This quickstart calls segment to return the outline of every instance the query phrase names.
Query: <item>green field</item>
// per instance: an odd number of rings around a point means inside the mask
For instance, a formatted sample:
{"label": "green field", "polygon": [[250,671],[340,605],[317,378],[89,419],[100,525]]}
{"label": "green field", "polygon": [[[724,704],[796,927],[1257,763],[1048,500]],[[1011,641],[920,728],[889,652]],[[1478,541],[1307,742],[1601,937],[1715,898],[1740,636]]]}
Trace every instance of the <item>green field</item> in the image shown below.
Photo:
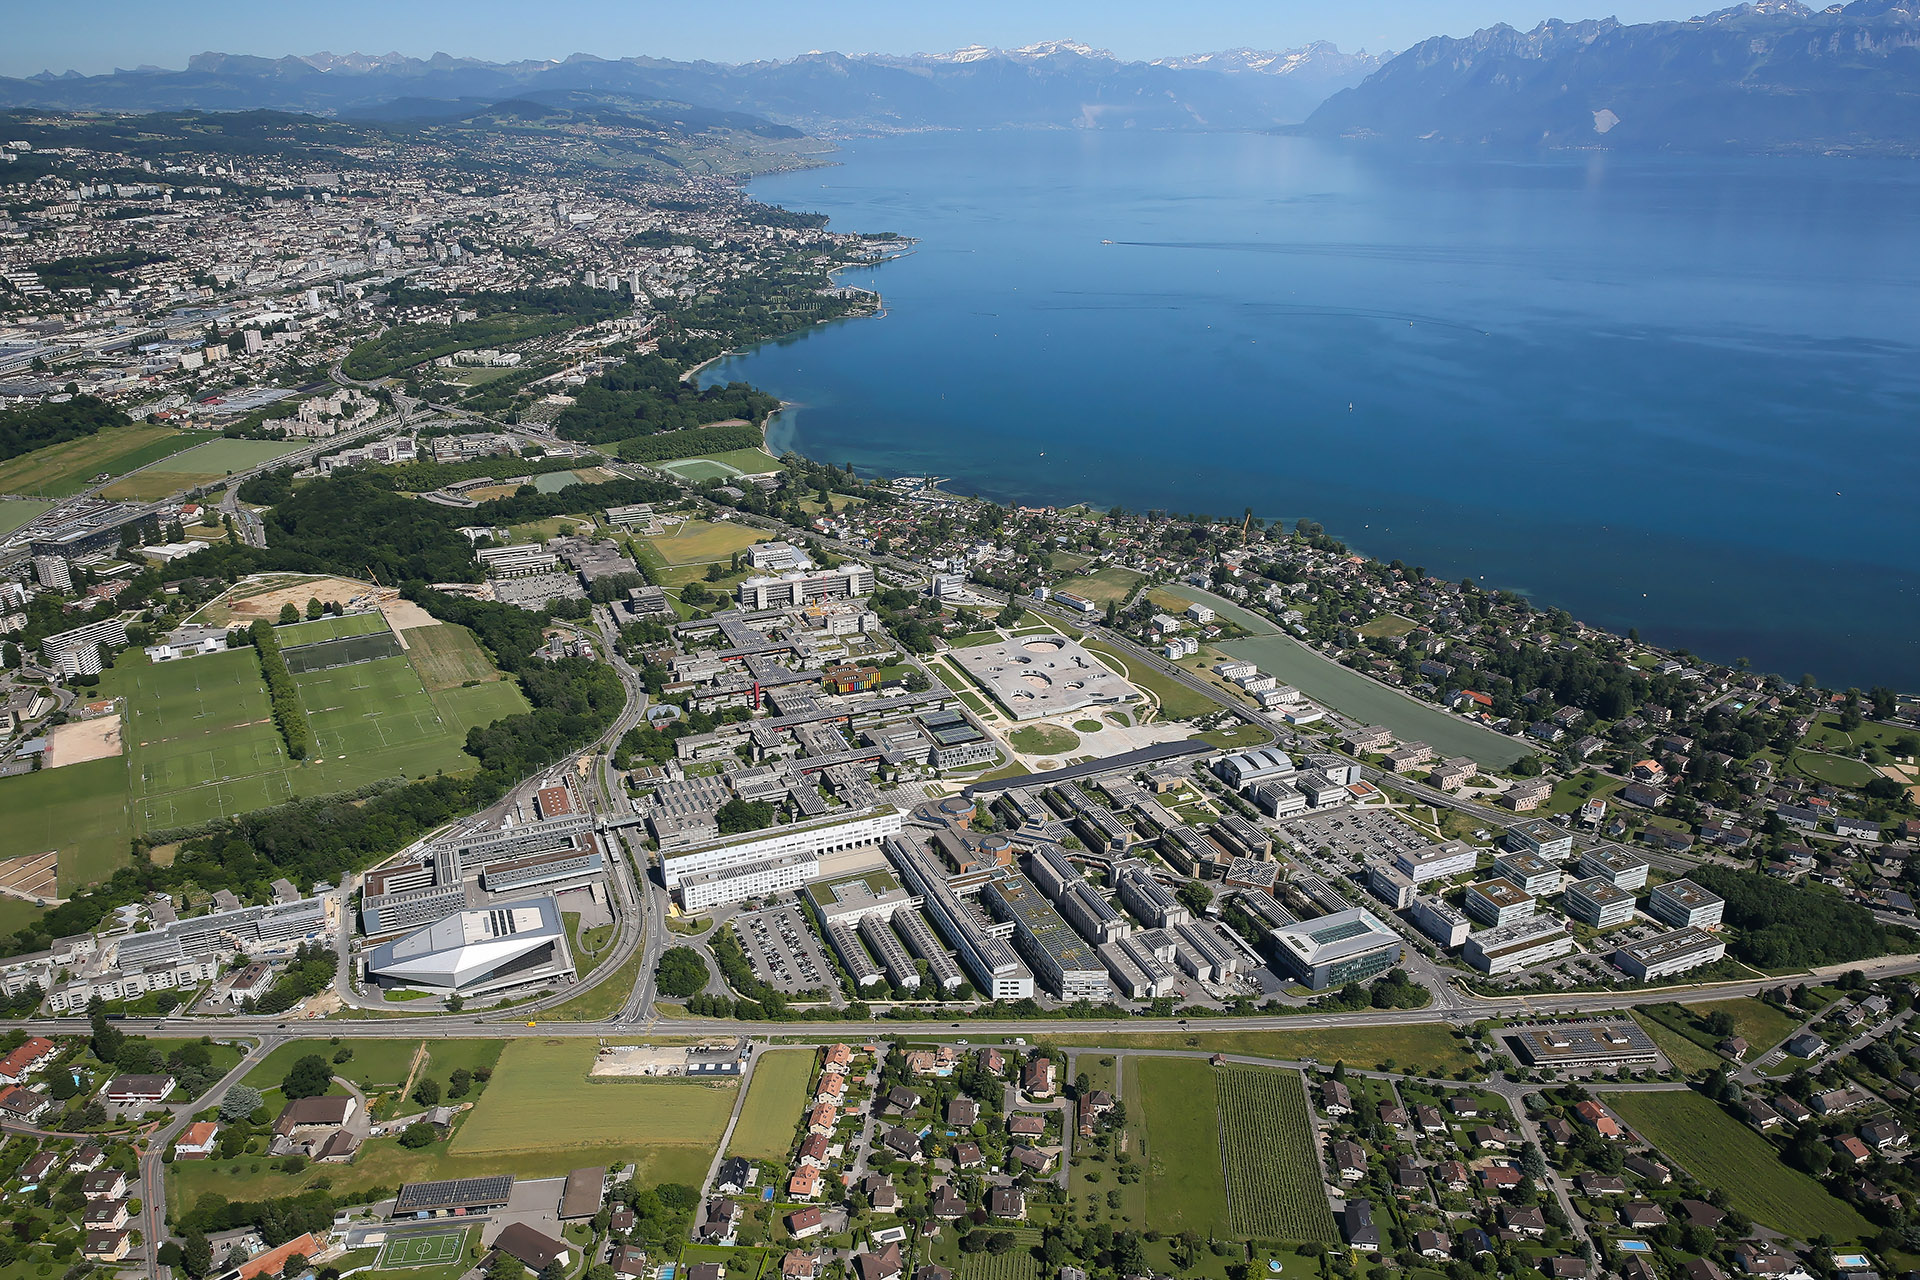
{"label": "green field", "polygon": [[[0,780],[0,809],[8,818],[0,827],[0,859],[58,851],[58,891],[64,896],[105,878],[128,861],[133,830],[126,805],[127,765],[125,758],[106,758]],[[9,898],[8,912],[33,911],[31,904]]]}
{"label": "green field", "polygon": [[[205,484],[274,460],[305,447],[303,442],[293,442],[220,439],[178,452],[170,452],[138,474],[117,482],[103,491],[103,496],[122,499],[153,500],[175,492]],[[122,471],[139,464],[135,462],[124,465]]]}
{"label": "green field", "polygon": [[1060,755],[1070,752],[1079,746],[1079,739],[1073,731],[1053,724],[1030,724],[1014,730],[1008,735],[1008,742],[1018,751],[1032,755]]}
{"label": "green field", "polygon": [[1339,1238],[1322,1185],[1322,1175],[1301,1076],[1298,1072],[1229,1066],[1216,1072],[1217,1105],[1234,1233],[1259,1239],[1288,1239],[1335,1244]]}
{"label": "green field", "polygon": [[670,532],[640,541],[640,545],[651,546],[667,565],[683,565],[729,559],[732,554],[769,539],[762,531],[727,522],[713,523],[695,520],[681,523]]}
{"label": "green field", "polygon": [[1734,1034],[1748,1041],[1750,1057],[1754,1057],[1793,1034],[1799,1026],[1798,1018],[1756,998],[1738,998],[1686,1006],[1687,1010],[1704,1020],[1716,1012],[1724,1011],[1733,1018]]}
{"label": "green field", "polygon": [[1700,1045],[1687,1036],[1667,1026],[1644,1009],[1633,1011],[1634,1018],[1676,1069],[1689,1077],[1725,1065],[1726,1060],[1717,1053]]}
{"label": "green field", "polygon": [[97,473],[115,475],[191,448],[210,438],[203,433],[187,433],[163,426],[136,424],[101,431],[94,435],[38,449],[0,463],[0,493],[64,497],[85,488]]}
{"label": "green field", "polygon": [[335,616],[330,616],[277,627],[274,633],[282,650],[332,640],[374,634],[391,630],[382,614],[378,610]]}
{"label": "green field", "polygon": [[453,1155],[490,1157],[562,1151],[576,1166],[591,1160],[638,1160],[641,1184],[673,1179],[699,1185],[731,1113],[737,1085],[654,1079],[591,1080],[586,1076],[597,1051],[592,1041],[520,1039],[509,1043],[482,1098],[451,1144]]}
{"label": "green field", "polygon": [[1415,629],[1417,624],[1412,621],[1393,614],[1384,614],[1371,619],[1356,629],[1360,636],[1368,638],[1392,638],[1406,635]]}
{"label": "green field", "polygon": [[727,479],[779,470],[779,461],[760,449],[750,448],[690,456],[685,459],[649,464],[695,483],[709,479]]}
{"label": "green field", "polygon": [[457,734],[449,727],[408,660],[397,656],[294,676],[315,739],[315,769],[332,775],[331,791],[345,790],[362,783],[396,775],[421,776],[439,770],[456,771],[473,765],[463,748],[464,730]]}
{"label": "green field", "polygon": [[1062,581],[1055,589],[1079,596],[1103,607],[1110,603],[1124,603],[1145,580],[1142,574],[1115,566],[1109,566],[1087,576]]}
{"label": "green field", "polygon": [[816,1055],[809,1049],[764,1050],[756,1059],[749,1091],[729,1144],[728,1153],[754,1160],[784,1161],[793,1145],[797,1123],[806,1105]]}
{"label": "green field", "polygon": [[390,1238],[384,1246],[377,1265],[383,1269],[443,1265],[457,1261],[463,1257],[469,1231],[459,1230],[425,1235],[409,1235]]}
{"label": "green field", "polygon": [[1111,660],[1117,671],[1132,683],[1151,694],[1158,701],[1162,718],[1170,720],[1190,719],[1220,709],[1220,703],[1179,683],[1143,662],[1125,656],[1117,649],[1099,640],[1086,640],[1083,646]]}
{"label": "green field", "polygon": [[411,628],[402,633],[408,655],[428,690],[434,692],[458,687],[468,681],[499,681],[505,679],[467,628],[443,622],[437,626]]}
{"label": "green field", "polygon": [[1863,787],[1879,775],[1872,767],[1857,759],[1807,750],[1796,749],[1789,755],[1789,764],[1807,777],[1836,786],[1852,788]]}
{"label": "green field", "polygon": [[1392,1026],[1303,1028],[1292,1030],[1225,1032],[1066,1033],[1047,1037],[1050,1044],[1133,1048],[1188,1049],[1266,1057],[1284,1061],[1312,1060],[1330,1065],[1339,1060],[1357,1066],[1431,1074],[1450,1074],[1461,1068],[1479,1065],[1447,1027],[1433,1022]]}
{"label": "green field", "polygon": [[1127,1061],[1125,1097],[1131,1151],[1144,1168],[1145,1227],[1167,1233],[1191,1229],[1206,1236],[1231,1234],[1221,1156],[1220,1119],[1211,1068],[1203,1059],[1140,1058]]}
{"label": "green field", "polygon": [[0,536],[9,533],[26,525],[51,508],[52,502],[32,500],[0,501]]}
{"label": "green field", "polygon": [[1736,1122],[1708,1098],[1690,1091],[1603,1094],[1604,1101],[1655,1147],[1674,1160],[1699,1182],[1725,1190],[1730,1204],[1758,1222],[1799,1239],[1811,1240],[1825,1232],[1840,1241],[1855,1241],[1873,1233],[1865,1218],[1807,1175],[1784,1164],[1773,1146],[1746,1126]]}

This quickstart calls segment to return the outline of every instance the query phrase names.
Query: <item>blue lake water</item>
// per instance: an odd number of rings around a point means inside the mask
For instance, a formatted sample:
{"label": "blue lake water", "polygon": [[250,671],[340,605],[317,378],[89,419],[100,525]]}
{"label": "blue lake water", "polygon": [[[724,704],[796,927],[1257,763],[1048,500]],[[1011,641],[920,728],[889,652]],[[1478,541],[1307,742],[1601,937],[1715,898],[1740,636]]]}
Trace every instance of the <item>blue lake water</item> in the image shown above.
{"label": "blue lake water", "polygon": [[885,316],[823,326],[715,365],[710,377],[747,379],[796,404],[775,423],[773,445],[870,472],[941,474],[952,491],[1014,501],[1314,519],[1365,552],[1519,591],[1590,621],[1718,658],[1837,684],[1920,686],[1920,168],[1842,159],[1637,160],[1585,155],[1514,161],[1455,151],[1408,156],[1267,136],[1057,132],[925,135],[850,143],[836,167],[757,180],[758,198],[830,214],[837,229],[896,231],[920,239],[912,256],[842,279],[883,292]]}

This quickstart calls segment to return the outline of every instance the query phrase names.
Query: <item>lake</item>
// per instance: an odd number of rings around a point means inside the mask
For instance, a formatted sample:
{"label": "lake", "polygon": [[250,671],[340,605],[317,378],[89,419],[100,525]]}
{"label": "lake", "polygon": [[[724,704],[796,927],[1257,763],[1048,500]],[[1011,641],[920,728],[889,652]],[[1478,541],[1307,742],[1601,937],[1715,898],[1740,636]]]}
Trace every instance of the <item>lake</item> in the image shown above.
{"label": "lake", "polygon": [[746,379],[796,404],[775,421],[772,446],[878,473],[949,476],[948,490],[1010,501],[1316,520],[1363,552],[1525,593],[1598,625],[1795,678],[1809,670],[1829,684],[1920,686],[1919,433],[1920,171],[1900,164],[1822,158],[1673,160],[1573,154],[1518,161],[1458,150],[1402,154],[1263,135],[1006,132],[920,135],[849,143],[836,167],[756,180],[758,198],[830,214],[838,230],[895,231],[920,240],[911,257],[841,277],[884,294],[884,316],[827,325],[722,362],[708,377]]}

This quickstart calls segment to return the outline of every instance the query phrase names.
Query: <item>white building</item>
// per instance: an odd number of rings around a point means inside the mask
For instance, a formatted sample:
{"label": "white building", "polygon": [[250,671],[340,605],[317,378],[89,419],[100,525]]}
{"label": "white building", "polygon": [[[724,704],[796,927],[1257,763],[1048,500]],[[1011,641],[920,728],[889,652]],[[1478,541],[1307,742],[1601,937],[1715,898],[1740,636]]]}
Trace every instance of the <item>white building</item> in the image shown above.
{"label": "white building", "polygon": [[1578,949],[1576,941],[1563,923],[1550,916],[1533,916],[1502,925],[1477,931],[1467,937],[1462,957],[1476,969],[1491,976],[1510,972],[1571,954]]}
{"label": "white building", "polygon": [[1416,885],[1447,879],[1473,871],[1478,861],[1478,851],[1461,841],[1453,840],[1442,844],[1402,850],[1395,855],[1395,867]]}
{"label": "white building", "polygon": [[1632,918],[1635,910],[1635,897],[1633,893],[1602,877],[1594,877],[1569,884],[1563,898],[1563,905],[1570,918],[1596,928],[1607,928],[1621,924]]}
{"label": "white building", "polygon": [[123,619],[116,617],[105,619],[47,637],[41,642],[41,653],[47,664],[63,676],[98,675],[103,669],[100,652],[101,645],[116,649],[127,644],[127,630]]}
{"label": "white building", "polygon": [[1648,913],[1658,920],[1678,928],[1707,929],[1717,927],[1721,922],[1724,909],[1724,900],[1691,881],[1682,879],[1655,886],[1649,898]]}
{"label": "white building", "polygon": [[1644,981],[1668,977],[1713,963],[1724,957],[1727,948],[1723,940],[1696,928],[1683,928],[1620,947],[1611,958],[1613,964],[1631,977]]}
{"label": "white building", "polygon": [[663,859],[666,888],[678,894],[684,909],[691,911],[797,889],[819,877],[820,856],[877,843],[904,830],[900,812],[888,805],[864,813],[778,827],[666,854]]}

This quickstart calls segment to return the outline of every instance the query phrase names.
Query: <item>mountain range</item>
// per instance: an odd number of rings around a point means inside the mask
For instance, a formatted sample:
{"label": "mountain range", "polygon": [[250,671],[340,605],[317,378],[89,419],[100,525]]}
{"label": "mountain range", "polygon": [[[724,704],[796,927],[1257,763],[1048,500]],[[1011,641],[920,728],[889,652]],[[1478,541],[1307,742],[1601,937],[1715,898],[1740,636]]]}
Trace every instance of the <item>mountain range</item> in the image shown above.
{"label": "mountain range", "polygon": [[1357,86],[1335,92],[1300,129],[1310,135],[1412,141],[1696,152],[1864,151],[1907,155],[1920,153],[1920,0],[1856,0],[1817,11],[1794,0],[1760,0],[1685,21],[1624,25],[1613,19],[1574,22],[1548,21],[1525,33],[1501,24],[1461,38],[1432,37],[1391,60]]}
{"label": "mountain range", "polygon": [[92,76],[46,73],[22,79],[0,78],[0,106],[78,111],[234,110],[267,109],[383,120],[405,113],[452,117],[498,101],[589,95],[614,104],[672,102],[753,116],[820,134],[1003,126],[1261,129],[1302,121],[1329,93],[1357,83],[1382,63],[1376,55],[1343,53],[1329,43],[1273,53],[1242,49],[1152,62],[1128,62],[1084,45],[1058,40],[1011,50],[977,46],[947,53],[908,55],[810,53],[788,60],[733,64],[576,55],[561,61],[490,62],[435,53],[430,59],[353,53],[274,58],[218,53],[197,54],[183,71],[145,67]]}

